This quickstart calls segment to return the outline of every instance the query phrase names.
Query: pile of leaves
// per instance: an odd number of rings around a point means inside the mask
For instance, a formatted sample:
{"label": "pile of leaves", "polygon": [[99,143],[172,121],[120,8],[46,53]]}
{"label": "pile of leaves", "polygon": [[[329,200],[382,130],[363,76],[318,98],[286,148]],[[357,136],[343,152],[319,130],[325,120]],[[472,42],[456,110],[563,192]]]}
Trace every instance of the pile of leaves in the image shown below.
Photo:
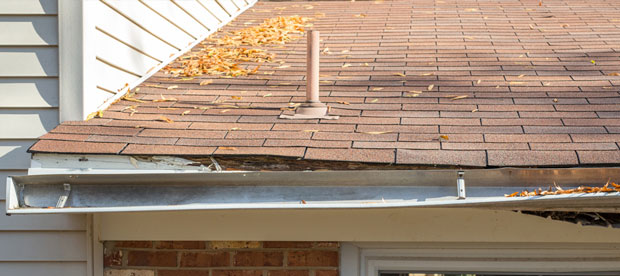
{"label": "pile of leaves", "polygon": [[267,19],[260,25],[231,32],[230,34],[220,38],[211,39],[217,46],[233,46],[248,45],[255,46],[281,44],[299,39],[305,31],[304,28],[311,19],[299,16],[292,16],[284,17],[280,16],[275,18]]}
{"label": "pile of leaves", "polygon": [[558,195],[565,194],[588,193],[603,193],[620,192],[620,185],[613,182],[607,182],[606,184],[600,187],[581,186],[576,188],[570,189],[563,189],[559,186],[554,183],[554,187],[550,187],[544,191],[542,188],[535,189],[532,191],[525,190],[505,195],[505,197],[524,197],[535,196]]}
{"label": "pile of leaves", "polygon": [[178,69],[167,68],[172,74],[181,74],[187,77],[199,76],[204,74],[209,75],[223,75],[231,77],[244,76],[256,73],[260,66],[251,69],[240,66],[239,62],[271,62],[275,58],[274,54],[267,53],[264,49],[248,48],[241,46],[257,46],[281,44],[301,38],[305,31],[304,28],[311,19],[298,16],[290,16],[267,19],[260,25],[231,32],[227,35],[220,38],[211,38],[209,43],[199,52],[181,58],[182,68]]}

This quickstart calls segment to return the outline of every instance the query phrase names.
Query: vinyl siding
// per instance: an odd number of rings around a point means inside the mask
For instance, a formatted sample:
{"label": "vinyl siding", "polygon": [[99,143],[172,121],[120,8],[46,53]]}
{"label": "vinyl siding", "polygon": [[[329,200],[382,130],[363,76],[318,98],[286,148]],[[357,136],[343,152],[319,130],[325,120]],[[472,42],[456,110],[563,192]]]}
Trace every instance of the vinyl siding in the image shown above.
{"label": "vinyl siding", "polygon": [[30,165],[30,155],[26,152],[36,138],[50,130],[58,124],[59,91],[58,86],[58,10],[56,0],[1,0],[0,5],[0,122],[2,126],[0,133],[0,245],[0,270],[2,275],[31,276],[79,276],[86,275],[86,218],[82,215],[38,216],[5,216],[5,188],[7,175],[25,175]]}
{"label": "vinyl siding", "polygon": [[89,19],[83,24],[86,29],[84,36],[86,48],[94,50],[85,53],[85,77],[83,101],[84,105],[83,117],[101,108],[103,103],[108,99],[120,96],[127,84],[131,87],[136,86],[176,56],[187,51],[195,44],[231,20],[244,9],[253,5],[257,0],[150,0],[96,0],[88,3],[85,9]]}

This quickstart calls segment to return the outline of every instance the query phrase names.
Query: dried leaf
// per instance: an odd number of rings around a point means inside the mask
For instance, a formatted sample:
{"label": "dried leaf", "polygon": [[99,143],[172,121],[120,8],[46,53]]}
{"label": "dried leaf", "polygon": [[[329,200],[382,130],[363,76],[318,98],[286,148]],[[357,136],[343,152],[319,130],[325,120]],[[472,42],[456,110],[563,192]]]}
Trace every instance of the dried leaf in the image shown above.
{"label": "dried leaf", "polygon": [[205,80],[203,81],[202,81],[198,84],[201,86],[207,85],[213,83],[213,80]]}
{"label": "dried leaf", "polygon": [[374,99],[369,102],[374,103],[378,102],[378,99]]}
{"label": "dried leaf", "polygon": [[421,75],[423,76],[431,76],[435,74],[432,72],[430,73],[425,73]]}
{"label": "dried leaf", "polygon": [[377,87],[375,88],[370,89],[373,91],[380,91],[384,89],[385,88],[379,87]]}
{"label": "dried leaf", "polygon": [[345,64],[340,67],[345,68],[352,66],[351,64]]}
{"label": "dried leaf", "polygon": [[406,75],[402,73],[393,73],[393,75],[404,77],[406,77]]}
{"label": "dried leaf", "polygon": [[233,127],[228,130],[233,131],[239,130],[242,128],[237,127]]}
{"label": "dried leaf", "polygon": [[474,109],[470,112],[474,113],[480,111],[478,109]]}
{"label": "dried leaf", "polygon": [[368,15],[362,13],[360,14],[353,15],[356,17],[360,18],[364,18]]}
{"label": "dried leaf", "polygon": [[440,135],[439,138],[445,140],[449,140],[449,137],[446,135]]}
{"label": "dried leaf", "polygon": [[291,67],[290,65],[282,65],[275,68],[279,69],[283,69]]}
{"label": "dried leaf", "polygon": [[620,76],[620,73],[616,72],[611,72],[613,73],[609,73],[608,76]]}
{"label": "dried leaf", "polygon": [[188,114],[192,111],[188,110],[187,110],[183,112],[182,111],[181,116],[183,116]]}
{"label": "dried leaf", "polygon": [[339,104],[350,105],[350,103],[345,101],[340,101],[338,102]]}
{"label": "dried leaf", "polygon": [[454,101],[455,100],[463,99],[468,97],[468,95],[463,95],[459,96],[456,96],[450,99]]}
{"label": "dried leaf", "polygon": [[594,65],[596,65],[596,61],[594,60],[590,60],[590,64],[591,63]]}
{"label": "dried leaf", "polygon": [[167,90],[170,90],[178,88],[178,86],[177,85],[173,85],[168,87],[167,86]]}
{"label": "dried leaf", "polygon": [[432,84],[428,86],[427,89],[429,91],[433,90],[434,86],[434,84]]}
{"label": "dried leaf", "polygon": [[217,149],[222,150],[231,151],[235,151],[238,149],[234,147],[220,147]]}
{"label": "dried leaf", "polygon": [[364,63],[364,66],[368,67],[370,65],[368,63]]}
{"label": "dried leaf", "polygon": [[269,93],[262,96],[263,97],[268,97],[273,96],[271,95],[273,94]]}
{"label": "dried leaf", "polygon": [[313,129],[310,129],[306,130],[302,130],[302,132],[309,132],[314,133],[319,132],[319,130]]}
{"label": "dried leaf", "polygon": [[230,109],[223,109],[225,110],[221,110],[220,113],[225,113],[230,111]]}
{"label": "dried leaf", "polygon": [[480,84],[481,83],[481,79],[477,80],[476,84]]}
{"label": "dried leaf", "polygon": [[158,120],[161,121],[163,121],[169,123],[174,123],[174,121],[162,115],[163,116],[160,116]]}
{"label": "dried leaf", "polygon": [[231,99],[236,100],[240,100],[243,98],[239,96],[231,96]]}

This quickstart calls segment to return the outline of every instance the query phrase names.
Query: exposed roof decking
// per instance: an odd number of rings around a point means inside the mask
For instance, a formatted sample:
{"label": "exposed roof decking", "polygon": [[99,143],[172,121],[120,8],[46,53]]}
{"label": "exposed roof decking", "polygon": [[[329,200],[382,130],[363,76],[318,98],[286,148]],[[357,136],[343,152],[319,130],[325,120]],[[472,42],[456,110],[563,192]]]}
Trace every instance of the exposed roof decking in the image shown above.
{"label": "exposed roof decking", "polygon": [[[199,77],[188,81],[159,72],[141,87],[135,98],[146,100],[175,97],[179,102],[118,102],[105,112],[103,117],[84,122],[66,122],[45,136],[30,151],[39,152],[132,154],[149,155],[274,155],[308,159],[410,164],[486,166],[571,166],[595,164],[620,164],[620,76],[609,75],[620,70],[620,3],[613,1],[543,1],[543,7],[536,1],[434,1],[338,2],[263,2],[241,15],[228,30],[251,26],[276,15],[299,15],[314,18],[313,24],[321,33],[323,44],[332,53],[321,55],[321,99],[332,107],[331,114],[340,115],[340,120],[286,120],[277,118],[289,102],[302,102],[305,94],[305,39],[266,48],[291,67],[279,69],[280,63],[263,64],[257,75],[233,78]],[[248,108],[213,107],[212,101],[222,101],[227,105],[252,106]],[[212,85],[200,86],[200,81],[214,78]],[[409,91],[421,91],[418,97],[407,97]],[[162,114],[175,123],[158,121]],[[136,114],[125,107],[138,104]]]}

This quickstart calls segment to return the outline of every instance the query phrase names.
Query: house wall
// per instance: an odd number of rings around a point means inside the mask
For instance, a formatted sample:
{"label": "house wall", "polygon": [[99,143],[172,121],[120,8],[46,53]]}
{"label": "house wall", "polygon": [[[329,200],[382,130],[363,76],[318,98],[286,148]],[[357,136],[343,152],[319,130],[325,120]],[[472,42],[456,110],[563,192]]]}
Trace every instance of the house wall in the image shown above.
{"label": "house wall", "polygon": [[107,241],[104,246],[104,260],[105,270],[104,275],[111,276],[131,275],[145,276],[253,276],[337,276],[339,261],[339,243],[333,242],[291,242],[227,241]]}
{"label": "house wall", "polygon": [[30,155],[25,152],[36,138],[55,127],[59,121],[59,97],[58,4],[56,0],[1,0],[0,5],[0,124],[3,128],[0,132],[0,203],[0,274],[5,275],[36,276],[40,275],[59,276],[86,275],[86,221],[84,215],[22,216],[5,216],[5,182],[8,175],[17,175],[26,174],[30,164]]}
{"label": "house wall", "polygon": [[[78,40],[83,41],[83,45],[75,45],[76,50],[82,51],[83,62],[80,66],[60,66],[67,77],[63,77],[62,85],[66,84],[70,87],[83,87],[83,94],[72,96],[76,91],[62,91],[68,94],[61,103],[70,106],[81,106],[82,110],[67,115],[61,114],[62,120],[83,120],[91,113],[104,108],[125,93],[128,88],[133,88],[178,56],[184,53],[242,12],[254,4],[257,0],[86,0],[82,1],[60,0],[64,1],[63,10],[70,14],[83,13],[81,17],[76,17],[74,22],[68,21],[63,26],[62,38],[70,43]],[[81,29],[73,27],[81,24]],[[68,64],[75,62],[69,59]]]}

